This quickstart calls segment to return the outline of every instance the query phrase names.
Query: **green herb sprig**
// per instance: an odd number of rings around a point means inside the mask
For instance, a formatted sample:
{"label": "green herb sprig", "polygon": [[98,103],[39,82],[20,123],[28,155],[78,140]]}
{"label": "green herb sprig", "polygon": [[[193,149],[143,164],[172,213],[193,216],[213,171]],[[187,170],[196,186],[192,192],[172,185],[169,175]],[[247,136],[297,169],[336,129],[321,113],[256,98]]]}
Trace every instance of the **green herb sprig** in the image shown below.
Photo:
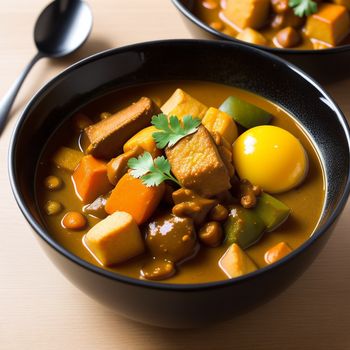
{"label": "green herb sprig", "polygon": [[289,0],[288,4],[290,8],[293,8],[294,12],[295,15],[300,17],[307,16],[308,16],[316,12],[317,12],[317,4],[315,1],[311,0]]}
{"label": "green herb sprig", "polygon": [[157,129],[162,131],[153,133],[153,137],[156,142],[157,148],[162,149],[168,146],[170,147],[174,145],[180,140],[186,136],[196,132],[198,128],[201,123],[200,119],[187,115],[182,118],[182,126],[177,116],[170,116],[169,121],[166,115],[162,114],[157,115],[152,117],[152,121],[151,122]]}
{"label": "green herb sprig", "polygon": [[178,181],[171,173],[171,169],[169,161],[163,156],[159,156],[153,160],[152,156],[149,152],[145,152],[137,158],[131,158],[128,162],[128,168],[132,169],[130,173],[133,177],[141,179],[143,184],[148,187],[157,186],[163,182],[167,180],[171,180],[180,185]]}

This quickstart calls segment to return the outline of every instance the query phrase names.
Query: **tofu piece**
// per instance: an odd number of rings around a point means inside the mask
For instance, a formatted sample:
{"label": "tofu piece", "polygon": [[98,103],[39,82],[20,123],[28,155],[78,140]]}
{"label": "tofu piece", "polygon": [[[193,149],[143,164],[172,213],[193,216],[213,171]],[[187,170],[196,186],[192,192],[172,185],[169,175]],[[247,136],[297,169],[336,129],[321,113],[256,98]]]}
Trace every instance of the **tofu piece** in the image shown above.
{"label": "tofu piece", "polygon": [[229,278],[233,278],[237,277],[253,272],[257,270],[257,266],[255,264],[244,251],[240,248],[238,244],[233,243],[227,250],[224,254],[219,261],[219,265],[222,270]]}
{"label": "tofu piece", "polygon": [[350,9],[350,0],[332,0],[333,3],[338,5],[345,6],[349,11]]}
{"label": "tofu piece", "polygon": [[232,26],[242,29],[249,28],[258,29],[262,27],[266,22],[268,18],[269,12],[270,0],[227,0],[227,5],[223,12],[224,19],[226,19],[234,25]]}
{"label": "tofu piece", "polygon": [[60,147],[53,155],[51,159],[55,166],[66,170],[72,172],[74,171],[80,162],[84,155],[82,152],[66,147]]}
{"label": "tofu piece", "polygon": [[172,172],[179,181],[183,187],[191,189],[200,195],[206,197],[210,197],[227,190],[231,187],[229,175],[213,139],[209,132],[202,124],[198,129],[196,133],[189,135],[182,139],[171,148],[166,148],[166,154],[167,158],[170,163]]}
{"label": "tofu piece", "polygon": [[131,215],[125,212],[118,211],[108,216],[90,229],[84,237],[84,242],[86,246],[96,259],[104,266],[109,266],[124,262],[144,252],[144,243],[139,228]]}
{"label": "tofu piece", "polygon": [[122,152],[124,143],[140,130],[150,125],[152,116],[161,112],[158,106],[150,99],[146,97],[142,97],[137,101],[126,108],[105,119],[102,120],[97,123],[87,127],[84,131],[83,142],[86,153],[94,156],[98,158],[110,159]]}
{"label": "tofu piece", "polygon": [[225,138],[228,143],[232,144],[238,136],[238,132],[237,127],[232,117],[228,114],[216,108],[210,107],[202,120],[202,124],[212,133],[217,133],[224,138]]}
{"label": "tofu piece", "polygon": [[316,39],[331,45],[336,45],[342,41],[349,32],[350,28],[350,21],[349,14],[346,8],[343,6],[327,3],[323,3],[318,5],[318,11],[314,14],[308,17],[306,23],[305,32],[308,37]]}
{"label": "tofu piece", "polygon": [[267,43],[267,41],[265,37],[260,33],[253,29],[248,27],[249,28],[246,28],[237,35],[236,38],[243,41],[254,44],[259,45],[266,45]]}
{"label": "tofu piece", "polygon": [[180,119],[186,115],[190,115],[197,118],[202,119],[206,112],[208,107],[203,104],[191,96],[181,89],[177,89],[173,94],[164,104],[161,108],[162,112],[168,116],[175,115]]}

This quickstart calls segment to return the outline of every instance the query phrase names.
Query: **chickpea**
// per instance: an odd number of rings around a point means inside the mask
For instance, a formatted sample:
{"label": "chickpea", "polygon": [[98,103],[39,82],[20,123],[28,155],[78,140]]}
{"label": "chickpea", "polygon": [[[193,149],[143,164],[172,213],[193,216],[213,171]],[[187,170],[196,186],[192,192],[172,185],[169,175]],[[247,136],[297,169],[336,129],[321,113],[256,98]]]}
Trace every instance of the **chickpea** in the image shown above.
{"label": "chickpea", "polygon": [[224,221],[227,219],[228,215],[229,214],[227,209],[222,205],[221,204],[217,204],[210,212],[209,214],[209,218],[214,221]]}
{"label": "chickpea", "polygon": [[87,222],[85,216],[78,212],[71,211],[66,213],[61,222],[62,226],[67,229],[74,230],[81,230],[86,226]]}
{"label": "chickpea", "polygon": [[102,112],[100,115],[100,119],[103,120],[109,118],[112,114],[113,113],[106,112]]}
{"label": "chickpea", "polygon": [[293,47],[299,44],[301,40],[301,36],[300,35],[294,28],[290,27],[286,27],[278,32],[276,35],[276,39],[279,45],[284,48],[288,48]]}
{"label": "chickpea", "polygon": [[219,223],[215,221],[207,222],[204,226],[203,225],[199,231],[199,240],[205,245],[211,247],[215,247],[219,246],[222,240],[223,236],[223,231],[220,224]]}
{"label": "chickpea", "polygon": [[55,215],[59,213],[62,209],[62,205],[60,202],[52,200],[49,200],[45,205],[44,209],[47,215]]}
{"label": "chickpea", "polygon": [[53,191],[60,189],[62,186],[62,181],[59,177],[52,175],[45,177],[44,184],[45,186],[48,190]]}
{"label": "chickpea", "polygon": [[141,278],[147,279],[150,280],[160,280],[168,278],[175,274],[176,271],[174,263],[169,261],[156,259],[152,259],[152,260],[144,265],[141,271]]}

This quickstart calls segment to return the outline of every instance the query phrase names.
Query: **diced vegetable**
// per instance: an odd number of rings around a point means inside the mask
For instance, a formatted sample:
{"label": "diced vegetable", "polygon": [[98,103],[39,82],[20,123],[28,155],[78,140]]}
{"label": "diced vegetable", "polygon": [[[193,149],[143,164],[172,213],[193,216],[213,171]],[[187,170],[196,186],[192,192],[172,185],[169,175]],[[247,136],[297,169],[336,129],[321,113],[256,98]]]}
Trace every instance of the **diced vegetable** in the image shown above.
{"label": "diced vegetable", "polygon": [[271,264],[281,259],[287,255],[292,252],[292,250],[288,245],[288,244],[284,242],[279,243],[268,250],[266,252],[264,256],[265,261],[267,264]]}
{"label": "diced vegetable", "polygon": [[141,99],[106,119],[102,120],[97,123],[86,128],[84,133],[83,142],[87,153],[99,158],[109,159],[122,152],[122,148],[125,142],[136,133],[150,124],[153,115],[161,112],[158,107],[153,101],[146,97],[142,97]]}
{"label": "diced vegetable", "polygon": [[216,132],[221,136],[227,140],[231,145],[237,137],[238,133],[236,125],[231,116],[224,112],[212,107],[210,107],[202,120],[202,123],[211,133]]}
{"label": "diced vegetable", "polygon": [[112,192],[106,204],[105,209],[108,214],[111,214],[117,211],[124,211],[132,215],[137,224],[139,225],[145,222],[151,216],[158,205],[163,195],[165,187],[164,183],[162,183],[158,186],[148,187],[144,185],[140,179],[135,178],[128,173],[121,178]]}
{"label": "diced vegetable", "polygon": [[253,29],[248,27],[249,28],[246,28],[237,35],[236,38],[240,40],[258,45],[265,45],[267,44],[267,40],[266,39],[262,34],[257,31]]}
{"label": "diced vegetable", "polygon": [[283,203],[274,197],[266,193],[262,193],[258,198],[257,204],[253,210],[262,220],[265,223],[267,231],[272,231],[282,224],[288,217],[290,213],[290,209]]}
{"label": "diced vegetable", "polygon": [[143,153],[145,151],[139,146],[135,146],[135,148],[129,150],[110,160],[107,164],[107,174],[108,178],[111,183],[111,184],[116,185],[117,183],[123,175],[127,172],[129,168],[128,166],[128,162],[131,158],[136,157]]}
{"label": "diced vegetable", "polygon": [[80,162],[84,155],[82,152],[70,148],[64,147],[60,147],[54,154],[52,157],[52,162],[59,168],[60,168],[73,172]]}
{"label": "diced vegetable", "polygon": [[220,156],[217,148],[210,134],[205,127],[200,126],[194,134],[189,135],[182,139],[171,148],[167,147],[165,152],[170,163],[172,172],[179,181],[183,187],[193,190],[203,196],[212,196],[231,188],[230,179],[227,170]]}
{"label": "diced vegetable", "polygon": [[218,109],[225,112],[231,116],[237,123],[248,129],[255,126],[267,124],[269,123],[272,117],[269,113],[258,107],[247,102],[242,100],[235,96],[229,96]]}
{"label": "diced vegetable", "polygon": [[110,215],[98,223],[88,231],[84,238],[84,241],[87,247],[97,260],[104,266],[108,266],[126,261],[144,252],[144,245],[139,228],[131,215],[125,212],[118,211]]}
{"label": "diced vegetable", "polygon": [[223,12],[224,16],[237,27],[244,29],[248,27],[252,28],[257,29],[261,28],[265,23],[268,17],[269,12],[270,0],[226,0],[226,7]]}
{"label": "diced vegetable", "polygon": [[174,115],[181,119],[186,115],[191,115],[192,117],[196,117],[202,119],[206,112],[208,108],[200,102],[191,96],[181,89],[177,89],[169,99],[165,103],[161,108],[162,112],[170,117],[172,115]]}
{"label": "diced vegetable", "polygon": [[281,47],[285,48],[289,48],[294,47],[298,45],[302,39],[302,38],[299,32],[294,28],[290,26],[289,26],[282,29],[277,33],[275,38],[277,42]]}
{"label": "diced vegetable", "polygon": [[67,229],[74,230],[80,230],[84,229],[87,223],[85,216],[78,212],[72,211],[70,211],[65,214],[62,220],[62,226]]}
{"label": "diced vegetable", "polygon": [[97,159],[90,155],[86,155],[88,156],[84,156],[76,169],[73,174],[72,178],[75,188],[77,194],[83,203],[90,203],[94,200],[99,196],[107,193],[113,188],[107,177],[107,168],[106,163],[102,161]]}
{"label": "diced vegetable", "polygon": [[145,151],[149,152],[152,156],[154,158],[161,155],[162,151],[157,148],[156,143],[152,135],[156,132],[158,131],[156,127],[152,126],[150,126],[143,129],[130,138],[124,145],[123,148],[124,152],[127,152],[138,147],[142,148]]}
{"label": "diced vegetable", "polygon": [[305,29],[306,35],[312,38],[322,41],[331,45],[336,45],[349,33],[350,21],[349,14],[347,10],[344,6],[333,4],[327,3],[323,3],[318,6],[318,11],[312,15],[307,18]]}
{"label": "diced vegetable", "polygon": [[106,203],[109,196],[110,195],[102,195],[98,197],[91,203],[83,208],[84,212],[84,213],[92,215],[98,218],[104,219],[107,215],[105,208]]}
{"label": "diced vegetable", "polygon": [[44,184],[45,186],[48,190],[53,191],[60,189],[62,186],[62,181],[59,177],[52,175],[45,177]]}
{"label": "diced vegetable", "polygon": [[223,271],[229,278],[233,278],[237,277],[253,272],[257,270],[257,266],[255,264],[250,258],[237,244],[233,243],[227,250],[219,261],[219,266]]}
{"label": "diced vegetable", "polygon": [[231,205],[229,208],[229,214],[228,218],[224,224],[224,230],[226,237],[225,241],[229,244],[236,243],[243,249],[247,248],[258,241],[262,236],[266,227],[264,223],[259,216],[250,209],[246,209],[238,205]]}
{"label": "diced vegetable", "polygon": [[55,215],[61,212],[62,208],[63,208],[61,203],[57,201],[51,200],[50,200],[46,202],[44,209],[47,215]]}

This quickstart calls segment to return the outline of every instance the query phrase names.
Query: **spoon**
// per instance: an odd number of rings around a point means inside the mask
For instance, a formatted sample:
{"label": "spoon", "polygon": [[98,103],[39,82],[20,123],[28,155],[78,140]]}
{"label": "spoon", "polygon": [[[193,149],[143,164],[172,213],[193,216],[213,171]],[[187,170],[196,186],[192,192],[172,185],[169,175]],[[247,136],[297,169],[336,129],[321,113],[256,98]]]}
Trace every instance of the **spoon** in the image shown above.
{"label": "spoon", "polygon": [[92,24],[92,14],[90,9],[87,4],[80,0],[56,0],[49,4],[42,12],[38,18],[34,30],[34,39],[38,52],[29,63],[0,102],[0,135],[6,124],[9,113],[20,88],[25,78],[31,69],[38,60],[45,57],[56,58],[65,56],[71,53],[80,47],[86,40],[91,32]]}

